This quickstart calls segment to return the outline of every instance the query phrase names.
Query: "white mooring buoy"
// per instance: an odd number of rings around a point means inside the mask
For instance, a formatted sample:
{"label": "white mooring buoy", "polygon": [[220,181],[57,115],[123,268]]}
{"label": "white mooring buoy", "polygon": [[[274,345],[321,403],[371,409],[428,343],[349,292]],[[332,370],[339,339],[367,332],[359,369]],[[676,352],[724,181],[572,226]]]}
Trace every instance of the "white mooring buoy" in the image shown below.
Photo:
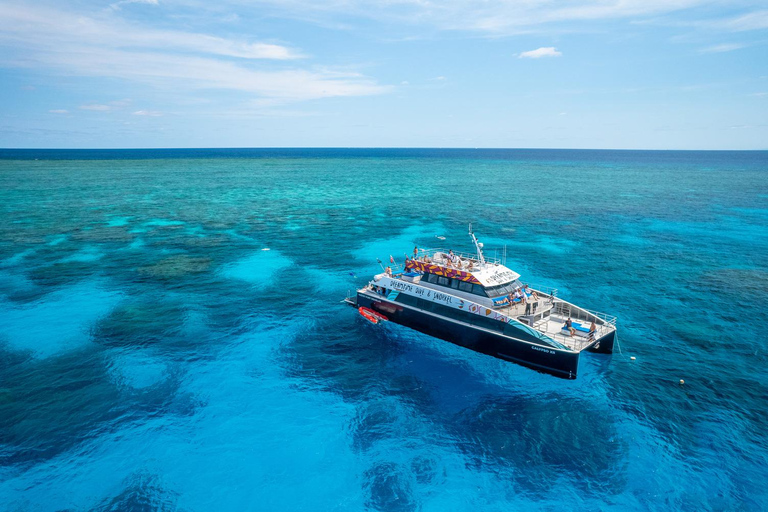
{"label": "white mooring buoy", "polygon": [[630,358],[632,361],[636,360],[636,357],[635,356],[631,356]]}
{"label": "white mooring buoy", "polygon": [[679,383],[680,385],[684,385],[685,383],[686,382],[682,379],[680,379]]}

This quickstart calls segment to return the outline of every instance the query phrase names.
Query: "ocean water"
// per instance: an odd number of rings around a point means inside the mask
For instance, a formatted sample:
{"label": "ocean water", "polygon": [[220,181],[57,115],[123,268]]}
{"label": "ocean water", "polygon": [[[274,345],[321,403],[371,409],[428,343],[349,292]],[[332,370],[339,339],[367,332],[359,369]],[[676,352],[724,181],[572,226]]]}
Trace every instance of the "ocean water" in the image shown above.
{"label": "ocean water", "polygon": [[[768,355],[768,153],[505,150],[338,150],[0,151],[0,510],[334,510],[431,511],[498,510],[768,510]],[[530,282],[557,287],[564,299],[619,316],[619,350],[613,356],[582,355],[579,379],[570,382],[484,356],[394,325],[372,326],[339,301],[379,270],[376,259],[401,258],[416,245],[470,249],[466,223],[471,222],[490,255],[507,248],[508,265]]]}

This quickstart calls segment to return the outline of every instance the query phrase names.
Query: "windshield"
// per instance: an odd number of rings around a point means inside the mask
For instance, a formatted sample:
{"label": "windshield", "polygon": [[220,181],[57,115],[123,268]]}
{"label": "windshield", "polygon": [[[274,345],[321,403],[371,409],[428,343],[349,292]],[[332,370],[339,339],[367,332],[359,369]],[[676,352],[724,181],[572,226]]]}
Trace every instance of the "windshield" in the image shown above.
{"label": "windshield", "polygon": [[486,292],[490,298],[494,298],[499,297],[510,294],[514,292],[515,288],[523,286],[522,285],[519,280],[514,280],[509,282],[491,287],[486,287]]}

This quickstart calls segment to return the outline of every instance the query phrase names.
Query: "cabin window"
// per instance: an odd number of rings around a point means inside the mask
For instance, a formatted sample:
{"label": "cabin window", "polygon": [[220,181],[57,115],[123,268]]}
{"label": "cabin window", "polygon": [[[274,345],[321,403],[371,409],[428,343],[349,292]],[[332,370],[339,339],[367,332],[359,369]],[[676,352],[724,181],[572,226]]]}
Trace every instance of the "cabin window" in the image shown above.
{"label": "cabin window", "polygon": [[438,280],[438,276],[434,274],[427,274],[427,282],[429,283],[436,284]]}
{"label": "cabin window", "polygon": [[467,292],[468,293],[472,293],[473,291],[473,285],[472,283],[460,281],[458,285],[458,289],[461,291]]}
{"label": "cabin window", "polygon": [[471,285],[473,286],[472,293],[478,295],[483,296],[487,296],[484,289],[482,285],[476,284]]}
{"label": "cabin window", "polygon": [[449,278],[440,276],[438,278],[438,283],[436,284],[443,286],[448,286],[449,284]]}
{"label": "cabin window", "polygon": [[453,289],[458,289],[460,281],[456,279],[451,279],[450,282],[450,287]]}

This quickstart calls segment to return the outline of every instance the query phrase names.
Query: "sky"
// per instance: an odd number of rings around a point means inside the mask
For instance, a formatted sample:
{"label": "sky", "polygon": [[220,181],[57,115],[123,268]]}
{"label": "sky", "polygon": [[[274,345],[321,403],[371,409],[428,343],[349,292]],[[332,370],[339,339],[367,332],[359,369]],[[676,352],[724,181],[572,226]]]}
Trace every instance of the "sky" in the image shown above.
{"label": "sky", "polygon": [[379,147],[607,148],[626,149],[768,149],[768,2],[748,0],[473,0],[249,0],[58,0],[0,1],[0,148]]}

